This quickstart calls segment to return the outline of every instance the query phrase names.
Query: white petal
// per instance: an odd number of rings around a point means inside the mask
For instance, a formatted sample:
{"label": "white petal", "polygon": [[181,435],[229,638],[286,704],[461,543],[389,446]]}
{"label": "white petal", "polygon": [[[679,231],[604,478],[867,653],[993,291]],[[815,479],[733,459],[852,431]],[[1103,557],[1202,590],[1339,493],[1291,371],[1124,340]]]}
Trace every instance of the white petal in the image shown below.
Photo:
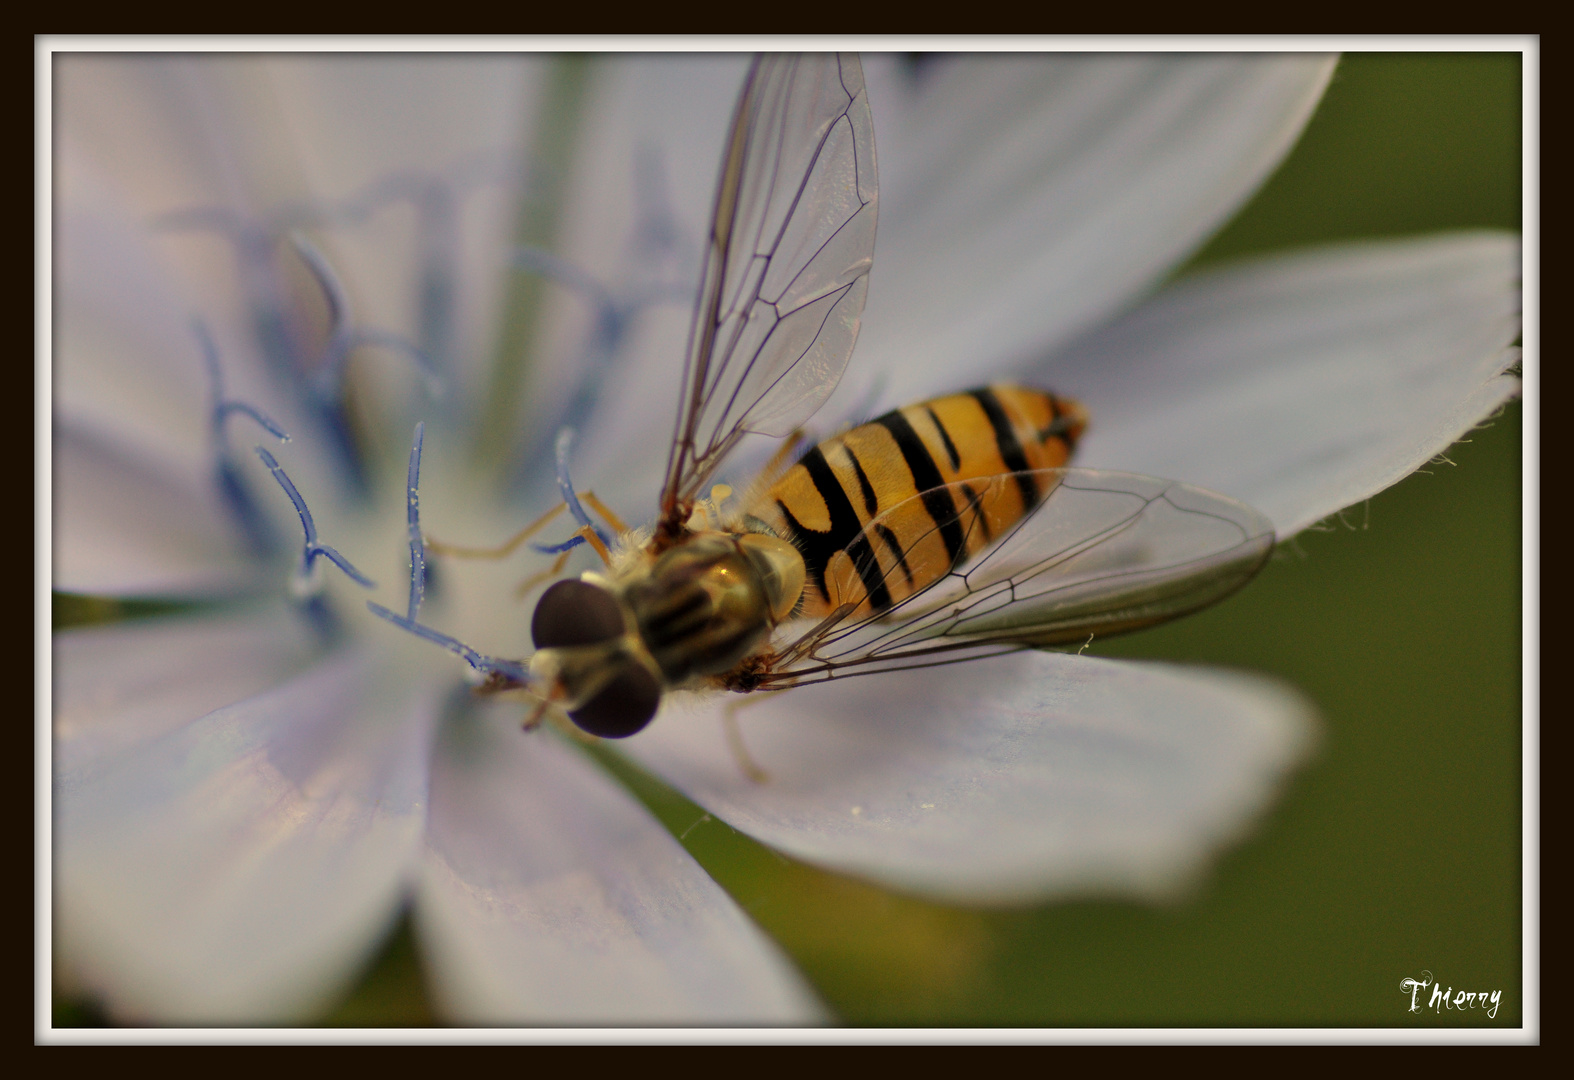
{"label": "white petal", "polygon": [[738,713],[745,745],[770,779],[752,783],[729,752],[714,708],[687,715],[673,707],[627,745],[631,753],[729,824],[790,855],[893,887],[958,902],[1022,903],[1071,894],[1127,892],[1163,897],[1185,883],[1220,845],[1239,836],[1310,746],[1310,706],[1286,687],[1247,675],[1052,654],[1024,653],[950,667],[808,687],[770,698]]}
{"label": "white petal", "polygon": [[[428,173],[477,153],[500,154],[516,147],[527,126],[540,59],[520,56],[469,54],[435,55],[351,55],[303,54],[270,56],[263,62],[283,124],[295,140],[301,165],[312,179],[308,186],[326,197],[345,195],[385,174],[406,170]],[[500,172],[513,162],[506,156],[496,163]]]}
{"label": "white petal", "polygon": [[1473,233],[1385,243],[1359,244],[1258,260],[1196,276],[1167,289],[1124,320],[1071,347],[1030,377],[1087,404],[1093,417],[1078,462],[1187,480],[1242,499],[1271,517],[1282,538],[1381,490],[1421,467],[1518,391],[1519,379],[1503,374],[1519,354],[1509,347],[1520,330],[1518,238],[1501,234]]}
{"label": "white petal", "polygon": [[[269,99],[263,66],[256,56],[158,56],[96,53],[58,57],[55,68],[58,177],[63,203],[70,207],[92,189],[110,193],[129,221],[150,231],[161,214],[201,208],[222,208],[255,221],[286,199],[302,199],[304,193],[289,144]],[[160,248],[180,270],[196,311],[217,325],[246,326],[249,314],[230,241],[214,231],[160,233]]]}
{"label": "white petal", "polygon": [[54,769],[57,782],[69,783],[74,774],[127,752],[211,712],[279,685],[303,667],[310,656],[310,638],[304,625],[281,607],[272,606],[232,616],[143,620],[57,633],[53,639],[54,681]]}
{"label": "white petal", "polygon": [[1293,145],[1325,88],[1335,61],[1321,56],[1168,56],[970,57],[935,62],[894,101],[889,93],[898,81],[871,74],[871,104],[876,120],[882,206],[875,266],[854,366],[859,386],[878,375],[886,379],[883,401],[896,404],[982,382],[1008,362],[1048,350],[1103,320],[1148,288],[1218,227],[1250,196]]}
{"label": "white petal", "polygon": [[56,295],[54,404],[57,414],[115,434],[117,438],[196,470],[210,464],[209,428],[212,391],[188,307],[176,291],[172,266],[157,257],[144,224],[126,220],[125,207],[115,209],[107,194],[81,195],[59,208],[55,250]]}
{"label": "white petal", "polygon": [[418,933],[429,959],[435,991],[445,1012],[460,1022],[490,1024],[804,1023],[824,1019],[810,992],[774,947],[653,817],[590,764],[543,732],[526,738],[515,727],[473,714],[455,717],[444,737],[434,770],[429,848],[416,911]]}
{"label": "white petal", "polygon": [[69,968],[122,1021],[193,1023],[260,1023],[305,1018],[341,989],[397,912],[405,878],[414,863],[425,818],[430,718],[436,713],[435,692],[374,668],[355,653],[340,653],[273,691],[221,708],[100,766],[59,779],[54,793],[56,942]]}
{"label": "white petal", "polygon": [[61,590],[101,595],[195,595],[233,592],[255,586],[257,567],[227,521],[213,482],[184,462],[149,459],[82,428],[57,422],[54,441],[54,587]]}
{"label": "white petal", "polygon": [[80,165],[96,175],[112,176],[134,210],[147,222],[154,214],[184,206],[223,204],[246,206],[255,188],[253,179],[275,173],[281,164],[266,153],[243,163],[223,122],[248,101],[257,102],[246,82],[256,83],[256,58],[80,53],[54,59],[56,134],[61,148],[68,151],[68,177]]}

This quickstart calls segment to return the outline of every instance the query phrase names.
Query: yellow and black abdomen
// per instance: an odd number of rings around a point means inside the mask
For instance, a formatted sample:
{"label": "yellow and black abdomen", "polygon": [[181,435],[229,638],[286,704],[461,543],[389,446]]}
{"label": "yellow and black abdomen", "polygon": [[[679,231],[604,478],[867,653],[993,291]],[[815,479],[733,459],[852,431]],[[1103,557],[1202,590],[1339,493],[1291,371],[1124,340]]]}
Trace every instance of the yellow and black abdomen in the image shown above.
{"label": "yellow and black abdomen", "polygon": [[880,612],[943,576],[1012,526],[1047,494],[1043,479],[1026,473],[1066,465],[1086,424],[1086,413],[1077,403],[1026,387],[1000,384],[900,408],[816,445],[744,513],[794,545],[804,557],[807,575],[800,615],[819,618],[845,602],[865,603]]}

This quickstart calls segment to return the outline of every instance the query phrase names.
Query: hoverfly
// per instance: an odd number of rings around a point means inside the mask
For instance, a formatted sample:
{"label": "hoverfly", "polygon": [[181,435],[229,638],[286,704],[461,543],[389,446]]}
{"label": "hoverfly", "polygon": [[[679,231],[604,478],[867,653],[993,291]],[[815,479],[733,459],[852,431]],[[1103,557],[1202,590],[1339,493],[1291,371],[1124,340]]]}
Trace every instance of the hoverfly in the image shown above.
{"label": "hoverfly", "polygon": [[777,690],[835,678],[941,664],[1137,629],[1200,609],[1239,588],[1263,566],[1275,541],[1269,521],[1235,500],[1180,483],[1066,466],[1088,419],[1079,404],[1039,390],[998,384],[909,406],[820,442],[794,462],[771,465],[730,514],[699,494],[745,433],[793,436],[834,390],[852,354],[873,257],[877,196],[872,124],[859,61],[854,55],[757,58],[745,81],[727,138],[657,520],[647,529],[625,533],[605,569],[551,585],[534,608],[528,679],[491,672],[490,689],[522,688],[564,711],[586,732],[611,739],[632,735],[650,722],[666,692],[677,689]]}

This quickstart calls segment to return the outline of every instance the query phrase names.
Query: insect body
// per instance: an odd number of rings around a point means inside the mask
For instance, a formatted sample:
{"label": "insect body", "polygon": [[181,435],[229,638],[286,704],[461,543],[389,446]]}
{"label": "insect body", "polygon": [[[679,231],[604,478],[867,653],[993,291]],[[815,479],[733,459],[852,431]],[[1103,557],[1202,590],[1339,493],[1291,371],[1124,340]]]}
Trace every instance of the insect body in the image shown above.
{"label": "insect body", "polygon": [[[1032,471],[1066,466],[1087,421],[1081,406],[1048,393],[1010,385],[994,385],[896,410],[813,447],[744,517],[745,525],[790,540],[805,560],[808,583],[797,613],[822,618],[845,602],[865,603],[876,613],[930,585],[1016,523],[1048,493]],[[977,481],[1007,473],[1015,474],[1014,484],[991,488]],[[856,577],[857,591],[833,596],[832,586]],[[885,512],[903,504],[908,512],[893,518]],[[964,502],[958,506],[948,485],[957,485]]]}
{"label": "insect body", "polygon": [[[933,584],[1030,512],[1051,489],[1087,422],[1078,404],[1020,386],[996,385],[891,412],[812,447],[726,529],[689,533],[652,561],[634,557],[622,574],[557,583],[539,601],[532,629],[538,650],[532,669],[556,683],[579,726],[603,736],[633,733],[653,716],[664,688],[712,683],[734,689],[754,689],[771,674],[760,649],[775,627],[793,617],[823,619],[847,605],[880,613]],[[1002,474],[1013,477],[1009,485],[989,482]]]}
{"label": "insect body", "polygon": [[819,443],[779,475],[765,477],[731,516],[698,495],[743,434],[793,435],[833,391],[853,351],[872,258],[877,197],[872,129],[858,60],[842,57],[762,57],[749,72],[728,137],[657,520],[649,530],[626,534],[604,572],[556,583],[542,595],[531,622],[536,651],[524,686],[593,734],[620,738],[644,728],[673,688],[771,690],[842,677],[940,664],[1136,629],[1204,607],[1239,587],[1261,568],[1273,545],[1273,528],[1261,515],[1229,498],[1176,482],[1067,466],[1088,419],[1079,404],[1038,390],[998,384],[901,408]]}

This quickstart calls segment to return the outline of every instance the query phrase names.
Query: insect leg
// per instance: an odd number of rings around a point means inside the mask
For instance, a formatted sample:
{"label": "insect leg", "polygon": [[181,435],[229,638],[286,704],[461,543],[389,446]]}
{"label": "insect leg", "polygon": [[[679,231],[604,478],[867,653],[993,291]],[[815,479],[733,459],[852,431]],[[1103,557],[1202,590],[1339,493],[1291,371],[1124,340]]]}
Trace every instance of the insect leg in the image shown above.
{"label": "insect leg", "polygon": [[629,527],[591,491],[586,491],[579,496],[594,509],[611,528],[619,535],[629,531]]}
{"label": "insect leg", "polygon": [[526,731],[533,731],[539,727],[547,713],[550,703],[548,699],[542,698],[523,722],[521,727]]}
{"label": "insect leg", "polygon": [[538,729],[543,723],[547,723],[564,735],[583,744],[592,745],[600,741],[595,736],[589,735],[573,724],[561,707],[562,695],[558,687],[533,687],[500,685],[495,688],[484,684],[475,692],[497,696],[508,694],[535,702],[521,723],[522,731],[532,732]]}
{"label": "insect leg", "polygon": [[605,565],[610,567],[612,561],[609,549],[593,525],[586,525],[575,532],[575,537],[590,544]]}
{"label": "insect leg", "polygon": [[567,503],[560,503],[499,546],[490,548],[475,548],[441,543],[428,535],[425,539],[425,547],[434,554],[462,558],[487,559],[501,559],[507,557],[521,544],[553,520],[567,508]]}
{"label": "insect leg", "polygon": [[730,750],[742,772],[752,783],[761,784],[769,783],[770,775],[751,756],[745,744],[735,715],[740,709],[764,700],[764,697],[752,697],[747,699],[730,701],[722,710],[722,721],[724,733]]}
{"label": "insect leg", "polygon": [[550,567],[533,574],[522,581],[515,588],[515,599],[522,599],[539,584],[548,579],[557,576],[562,570],[568,559],[568,552],[562,552]]}
{"label": "insect leg", "polygon": [[603,742],[600,738],[584,731],[574,724],[557,702],[549,698],[544,700],[525,722],[524,730],[532,731],[543,721],[550,724],[560,734],[582,745],[593,746]]}

